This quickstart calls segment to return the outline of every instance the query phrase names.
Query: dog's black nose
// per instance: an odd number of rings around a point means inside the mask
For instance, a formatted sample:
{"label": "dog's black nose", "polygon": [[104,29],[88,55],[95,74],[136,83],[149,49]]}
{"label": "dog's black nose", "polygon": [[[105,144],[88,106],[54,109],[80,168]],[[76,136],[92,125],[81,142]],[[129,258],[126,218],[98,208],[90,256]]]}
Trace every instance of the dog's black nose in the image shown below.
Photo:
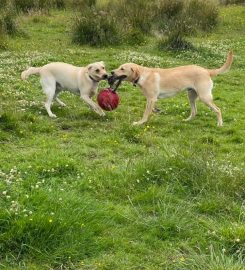
{"label": "dog's black nose", "polygon": [[108,75],[106,73],[104,76],[103,74],[103,79],[107,79],[108,77]]}
{"label": "dog's black nose", "polygon": [[113,71],[111,71],[111,74],[114,75],[116,73]]}

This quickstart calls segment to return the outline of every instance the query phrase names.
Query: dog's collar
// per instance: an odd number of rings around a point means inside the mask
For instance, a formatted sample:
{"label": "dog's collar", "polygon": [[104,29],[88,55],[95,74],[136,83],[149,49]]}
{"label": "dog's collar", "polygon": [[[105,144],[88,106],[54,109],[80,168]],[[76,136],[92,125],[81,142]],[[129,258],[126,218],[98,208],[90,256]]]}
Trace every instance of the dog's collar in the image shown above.
{"label": "dog's collar", "polygon": [[92,76],[89,75],[89,77],[94,83],[98,83],[100,81],[95,80]]}
{"label": "dog's collar", "polygon": [[133,82],[133,86],[135,86],[136,87],[139,81],[140,77],[139,77],[134,81]]}

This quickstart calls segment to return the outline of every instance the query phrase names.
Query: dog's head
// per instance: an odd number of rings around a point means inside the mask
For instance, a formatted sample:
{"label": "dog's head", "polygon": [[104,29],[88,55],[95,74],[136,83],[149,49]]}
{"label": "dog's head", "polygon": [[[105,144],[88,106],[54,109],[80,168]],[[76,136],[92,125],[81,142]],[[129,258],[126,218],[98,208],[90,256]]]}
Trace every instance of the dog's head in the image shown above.
{"label": "dog's head", "polygon": [[87,71],[89,76],[95,81],[99,81],[98,82],[102,80],[106,80],[108,77],[105,67],[105,66],[104,62],[98,62],[90,64],[87,67]]}
{"label": "dog's head", "polygon": [[138,65],[131,63],[127,63],[122,65],[117,69],[113,70],[111,73],[114,79],[117,80],[122,80],[131,82],[135,82],[138,78],[139,79],[140,74],[139,70]]}

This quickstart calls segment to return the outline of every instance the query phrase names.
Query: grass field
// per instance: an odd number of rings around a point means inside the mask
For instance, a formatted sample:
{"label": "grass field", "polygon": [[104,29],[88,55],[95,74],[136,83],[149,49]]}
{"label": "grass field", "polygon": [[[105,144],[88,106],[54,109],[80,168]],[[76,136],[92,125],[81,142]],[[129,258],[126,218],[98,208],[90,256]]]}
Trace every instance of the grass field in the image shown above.
{"label": "grass field", "polygon": [[[209,36],[201,35],[191,39],[196,47],[195,51],[175,52],[158,51],[151,39],[142,47],[90,48],[71,44],[70,29],[73,13],[52,11],[50,16],[33,15],[21,18],[19,23],[25,35],[9,39],[9,49],[0,53],[0,245],[0,269],[17,269],[36,270],[53,269],[120,270],[139,269],[156,270],[160,269],[175,270],[244,270],[245,246],[244,197],[245,185],[245,131],[245,5],[221,8],[220,24],[217,29]],[[195,120],[187,123],[181,120],[188,117],[190,109],[185,93],[173,98],[159,101],[160,114],[154,114],[145,126],[133,127],[132,122],[140,119],[146,103],[139,90],[130,84],[124,83],[119,90],[121,103],[117,110],[101,118],[91,111],[78,97],[65,93],[61,94],[61,99],[68,105],[65,109],[54,104],[53,111],[59,118],[50,120],[43,106],[44,95],[41,90],[38,77],[33,76],[27,81],[20,81],[20,72],[29,66],[40,66],[53,61],[62,61],[81,66],[97,60],[104,60],[109,71],[122,63],[130,61],[149,66],[171,67],[184,64],[197,64],[211,68],[221,67],[230,48],[235,52],[234,63],[230,72],[215,78],[214,97],[223,114],[224,125],[221,129],[216,126],[216,115],[198,101],[198,114]]]}

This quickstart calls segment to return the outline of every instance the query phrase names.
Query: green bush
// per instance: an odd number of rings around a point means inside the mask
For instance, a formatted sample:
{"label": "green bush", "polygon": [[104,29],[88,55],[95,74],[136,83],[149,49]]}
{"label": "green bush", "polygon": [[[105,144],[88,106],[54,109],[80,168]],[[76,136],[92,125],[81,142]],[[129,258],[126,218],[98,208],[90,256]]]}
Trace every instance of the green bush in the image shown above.
{"label": "green bush", "polygon": [[135,28],[131,28],[131,29],[127,31],[127,32],[124,36],[124,41],[125,43],[130,45],[141,44],[145,41],[145,36],[143,32],[136,28],[135,30]]}
{"label": "green bush", "polygon": [[6,11],[3,17],[3,23],[5,32],[9,35],[13,35],[17,33],[18,31],[18,29],[16,21],[16,14],[14,10],[10,10],[10,9]]}
{"label": "green bush", "polygon": [[158,13],[155,17],[156,25],[157,30],[161,32],[162,34],[167,36],[167,39],[161,38],[159,42],[159,47],[167,47],[173,49],[187,49],[193,47],[185,38],[190,35],[195,33],[199,30],[204,31],[209,31],[217,25],[218,21],[218,7],[216,2],[211,0],[203,1],[205,0],[191,0],[187,1],[183,0],[165,0],[158,4]]}
{"label": "green bush", "polygon": [[72,6],[75,8],[79,8],[77,7],[82,8],[91,7],[96,5],[96,0],[74,0],[72,2]]}
{"label": "green bush", "polygon": [[209,31],[215,27],[217,25],[218,21],[218,6],[214,1],[210,0],[206,1],[200,0],[191,0],[189,4],[187,12],[187,16],[189,16],[194,24],[194,28],[195,27],[204,31]]}
{"label": "green bush", "polygon": [[[167,47],[171,49],[176,49],[181,48],[186,49],[189,47],[187,42],[185,41],[183,37],[192,31],[190,19],[191,18],[186,16],[185,3],[181,0],[166,0],[162,1],[158,7],[158,13],[156,17],[156,28],[163,34],[168,36],[168,39],[161,38],[159,41],[159,48]],[[186,21],[183,21],[185,17]]]}
{"label": "green bush", "polygon": [[116,25],[113,20],[113,18],[108,13],[104,12],[99,12],[94,8],[87,8],[82,12],[81,18],[77,18],[74,25],[73,34],[73,42],[81,44],[87,44],[93,46],[97,46],[114,45],[119,43],[119,33],[117,32]]}
{"label": "green bush", "polygon": [[220,0],[220,3],[224,5],[235,4],[245,4],[245,1],[243,0]]}
{"label": "green bush", "polygon": [[26,13],[30,11],[31,10],[40,10],[49,11],[49,10],[51,7],[60,9],[64,9],[66,5],[66,0],[13,0],[15,7],[16,8],[18,12],[24,12]]}
{"label": "green bush", "polygon": [[53,3],[54,7],[56,7],[58,9],[65,9],[66,5],[66,1],[64,0],[54,0],[54,5]]}
{"label": "green bush", "polygon": [[148,1],[143,1],[137,0],[134,2],[126,0],[115,1],[111,0],[95,3],[97,1],[89,0],[84,0],[77,3],[78,6],[81,10],[81,15],[77,18],[73,27],[73,41],[80,44],[88,44],[94,46],[116,45],[121,42],[132,45],[133,44],[141,44],[145,39],[144,37],[145,33],[149,33],[151,28],[149,19],[151,10],[146,6],[149,6]]}
{"label": "green bush", "polygon": [[134,1],[128,0],[120,0],[116,1],[110,1],[109,4],[115,17],[117,17],[117,22],[125,27],[125,26],[131,28],[140,30],[143,33],[148,33],[151,31],[152,23],[152,18],[154,14],[154,2],[156,2],[157,1],[135,0]]}
{"label": "green bush", "polygon": [[6,35],[13,35],[17,33],[18,31],[18,29],[16,21],[17,14],[12,2],[7,1],[3,1],[0,5],[0,35],[1,39],[0,43],[0,47],[5,47],[6,45]]}
{"label": "green bush", "polygon": [[31,9],[33,9],[35,7],[36,1],[32,0],[14,0],[14,3],[15,7],[18,11],[27,12]]}
{"label": "green bush", "polygon": [[3,24],[1,18],[0,19],[0,50],[1,50],[5,49],[7,45],[6,42],[6,33],[5,35]]}
{"label": "green bush", "polygon": [[82,44],[97,45],[108,45],[117,44],[121,41],[128,44],[141,44],[145,39],[145,35],[151,35],[155,30],[162,36],[167,36],[167,38],[161,38],[159,42],[161,47],[167,47],[173,49],[186,49],[192,47],[190,43],[185,40],[186,37],[199,31],[209,31],[216,26],[218,19],[218,6],[215,0],[160,0],[147,1],[145,0],[137,0],[133,1],[129,0],[107,0],[103,1],[85,0],[79,0],[78,5],[81,10],[81,16],[76,21],[73,30],[73,40],[78,43]]}

